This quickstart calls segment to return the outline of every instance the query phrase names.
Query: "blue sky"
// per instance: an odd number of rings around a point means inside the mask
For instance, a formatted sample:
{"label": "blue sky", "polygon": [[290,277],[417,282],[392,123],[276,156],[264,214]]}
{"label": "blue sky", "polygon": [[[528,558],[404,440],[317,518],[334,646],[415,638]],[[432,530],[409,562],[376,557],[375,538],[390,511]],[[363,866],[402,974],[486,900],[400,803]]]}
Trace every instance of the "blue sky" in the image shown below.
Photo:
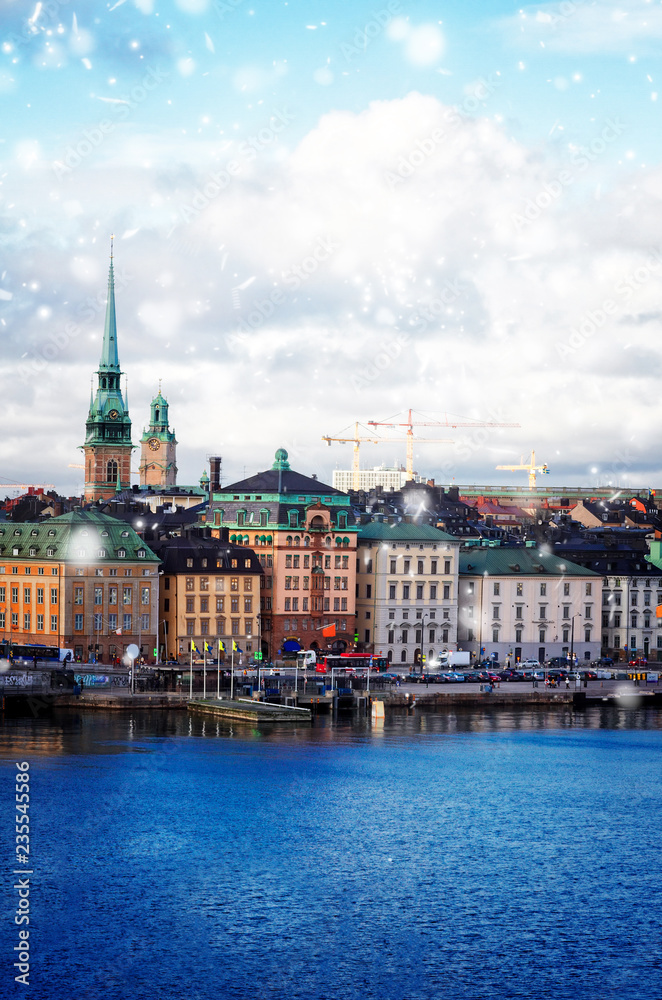
{"label": "blue sky", "polygon": [[[227,481],[269,465],[276,446],[287,446],[296,468],[328,477],[334,465],[348,466],[349,451],[325,448],[319,437],[412,407],[434,419],[445,411],[479,420],[519,421],[521,429],[459,435],[455,444],[417,448],[416,468],[442,482],[510,481],[494,468],[534,448],[551,469],[550,483],[661,484],[652,406],[660,376],[661,183],[658,93],[662,14],[660,0],[575,0],[521,7],[497,0],[469,3],[208,0],[14,3],[0,11],[0,156],[2,203],[0,238],[0,380],[11,423],[1,447],[5,479],[53,482],[68,493],[80,488],[79,457],[91,377],[98,358],[109,234],[115,231],[119,343],[137,441],[160,377],[179,439],[180,481],[197,481],[209,453],[223,453]],[[363,446],[366,465],[403,460],[404,446]]]}

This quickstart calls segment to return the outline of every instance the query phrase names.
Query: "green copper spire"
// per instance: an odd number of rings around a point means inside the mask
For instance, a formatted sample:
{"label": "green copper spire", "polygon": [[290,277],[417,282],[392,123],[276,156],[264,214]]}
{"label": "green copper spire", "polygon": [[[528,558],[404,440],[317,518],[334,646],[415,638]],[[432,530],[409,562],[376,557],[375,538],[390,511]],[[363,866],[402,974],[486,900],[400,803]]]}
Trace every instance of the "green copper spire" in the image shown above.
{"label": "green copper spire", "polygon": [[117,344],[114,279],[113,262],[113,244],[114,236],[111,236],[111,250],[108,283],[108,292],[101,359],[99,369],[106,372],[113,371],[119,372],[119,362]]}

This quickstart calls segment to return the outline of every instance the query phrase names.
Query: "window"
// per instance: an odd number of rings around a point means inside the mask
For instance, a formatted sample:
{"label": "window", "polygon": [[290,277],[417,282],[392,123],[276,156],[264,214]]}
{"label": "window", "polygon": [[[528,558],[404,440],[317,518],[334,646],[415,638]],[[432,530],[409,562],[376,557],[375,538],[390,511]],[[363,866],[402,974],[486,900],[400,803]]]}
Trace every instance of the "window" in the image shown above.
{"label": "window", "polygon": [[224,612],[224,597],[216,597],[216,612],[220,613]]}
{"label": "window", "polygon": [[397,573],[397,563],[396,559],[390,559],[390,569],[389,571],[391,575],[393,575]]}
{"label": "window", "polygon": [[424,560],[420,559],[418,560],[417,561],[417,575],[424,575]]}
{"label": "window", "polygon": [[185,584],[186,590],[189,591],[193,591],[194,589],[194,578],[192,577],[186,577]]}
{"label": "window", "polygon": [[83,605],[83,594],[84,592],[82,587],[74,587],[74,604],[79,605]]}
{"label": "window", "polygon": [[[240,633],[240,619],[232,619],[231,624],[231,634],[234,636],[238,636]],[[288,628],[289,631],[289,625]]]}
{"label": "window", "polygon": [[366,588],[366,597],[367,599],[371,599],[372,595],[372,585],[367,583]]}
{"label": "window", "polygon": [[115,631],[117,628],[117,614],[113,613],[108,615],[108,625],[109,631]]}
{"label": "window", "polygon": [[83,627],[83,613],[78,613],[74,615],[74,629],[77,631],[82,631]]}
{"label": "window", "polygon": [[129,613],[124,613],[123,616],[123,630],[127,632],[131,632],[132,628],[132,615]]}
{"label": "window", "polygon": [[539,641],[542,645],[545,641],[545,630],[540,629],[542,630],[539,630]]}
{"label": "window", "polygon": [[239,613],[239,597],[231,597],[231,612]]}
{"label": "window", "polygon": [[494,582],[493,585],[493,592],[494,596],[499,596],[500,594],[500,583],[498,582]]}
{"label": "window", "polygon": [[117,556],[120,558],[124,558],[126,555],[126,551],[124,548],[120,548],[117,552]]}
{"label": "window", "polygon": [[16,628],[17,629],[19,624],[18,619],[18,613],[16,612],[12,612],[11,617],[11,622],[12,628]]}
{"label": "window", "polygon": [[546,596],[546,583],[541,583],[540,586],[540,596]]}
{"label": "window", "polygon": [[631,616],[631,628],[637,628],[637,613],[632,613]]}
{"label": "window", "polygon": [[244,597],[244,613],[252,613],[252,597]]}
{"label": "window", "polygon": [[102,613],[94,613],[93,618],[93,630],[96,632],[101,632],[103,627],[102,622]]}
{"label": "window", "polygon": [[200,577],[199,584],[201,591],[208,591],[209,587],[209,577]]}
{"label": "window", "polygon": [[103,587],[94,587],[94,604],[98,606],[103,604]]}
{"label": "window", "polygon": [[404,562],[404,568],[403,572],[406,574],[410,573],[410,559],[405,559]]}
{"label": "window", "polygon": [[230,583],[230,587],[231,591],[238,591],[239,589],[239,578],[237,577],[232,577]]}
{"label": "window", "polygon": [[141,631],[149,631],[150,623],[150,617],[149,613],[142,613],[141,616]]}
{"label": "window", "polygon": [[[200,635],[209,635],[209,619],[201,619],[200,626]],[[141,616],[144,618],[148,618],[148,616]]]}
{"label": "window", "polygon": [[[300,579],[298,575],[292,577],[292,589],[294,590],[298,590],[299,588],[299,581]],[[330,580],[330,577],[326,579]],[[325,583],[326,585],[326,580]]]}
{"label": "window", "polygon": [[[292,598],[292,611],[298,612],[299,608],[299,599],[297,598]],[[243,610],[253,610],[250,608],[246,609],[246,608]]]}
{"label": "window", "polygon": [[542,620],[546,619],[547,613],[547,605],[540,605],[539,608],[539,618]]}
{"label": "window", "polygon": [[521,605],[517,605],[515,609],[515,618],[518,619],[522,619],[523,617],[523,606]]}
{"label": "window", "polygon": [[420,584],[416,584],[416,599],[418,600],[422,600],[423,598],[423,593],[424,585]]}
{"label": "window", "polygon": [[[347,598],[341,598],[341,611],[347,612]],[[306,610],[305,607],[304,610]]]}
{"label": "window", "polygon": [[285,579],[285,589],[287,590],[291,590],[291,585],[292,577],[290,576],[286,576]]}
{"label": "window", "polygon": [[444,575],[450,575],[451,573],[451,561],[450,559],[446,559],[445,561],[444,559]]}
{"label": "window", "polygon": [[499,639],[499,634],[498,629],[493,629],[492,632],[492,640],[494,643],[498,643]]}
{"label": "window", "polygon": [[[451,588],[450,584],[443,584],[443,600],[450,600],[451,594]],[[470,584],[471,589],[468,593],[473,594],[473,584]]]}
{"label": "window", "polygon": [[24,604],[28,604],[31,603],[31,588],[29,587],[24,587]]}
{"label": "window", "polygon": [[109,604],[113,605],[117,604],[118,587],[114,586],[109,586]]}
{"label": "window", "polygon": [[638,604],[638,592],[633,591],[632,593],[631,591],[631,605],[633,606],[637,606]]}
{"label": "window", "polygon": [[6,587],[4,586],[0,586],[0,604],[4,604],[6,601]]}
{"label": "window", "polygon": [[141,587],[141,605],[150,605],[150,587]]}
{"label": "window", "polygon": [[520,581],[516,585],[516,595],[519,596],[523,596],[523,585]]}
{"label": "window", "polygon": [[565,643],[569,642],[569,638],[570,634],[568,629],[563,629],[562,637],[562,641]]}
{"label": "window", "polygon": [[564,596],[569,596],[570,594],[570,586],[569,582],[564,582],[563,587],[563,592]]}
{"label": "window", "polygon": [[437,599],[437,585],[435,584],[431,584],[430,587],[430,600],[432,601],[436,601]]}
{"label": "window", "polygon": [[409,600],[410,596],[410,585],[408,584],[403,584],[403,600]]}
{"label": "window", "polygon": [[614,627],[621,627],[621,614],[619,613],[615,613],[614,616]]}
{"label": "window", "polygon": [[644,605],[646,606],[650,606],[651,602],[651,593],[647,590],[644,594]]}
{"label": "window", "polygon": [[37,604],[44,604],[44,588],[42,587],[38,587],[37,590]]}
{"label": "window", "polygon": [[570,619],[570,606],[568,605],[564,605],[562,615],[563,619]]}
{"label": "window", "polygon": [[500,606],[498,605],[493,605],[492,610],[492,618],[495,619],[499,619],[500,617]]}
{"label": "window", "polygon": [[[253,634],[253,619],[244,619],[244,635],[249,636]],[[294,629],[295,624],[293,620],[292,626]]]}
{"label": "window", "polygon": [[585,642],[588,643],[591,641],[591,632],[590,628],[586,628],[588,629],[585,629]]}
{"label": "window", "polygon": [[592,605],[586,605],[585,607],[585,611],[584,616],[587,620],[592,618]]}
{"label": "window", "polygon": [[407,629],[403,629],[401,635],[401,642],[405,645],[408,641],[408,631]]}
{"label": "window", "polygon": [[209,597],[200,597],[200,612],[205,614],[209,612]]}
{"label": "window", "polygon": [[57,632],[58,624],[58,620],[57,615],[51,615],[51,631],[56,632]]}
{"label": "window", "polygon": [[58,592],[57,588],[52,587],[50,590],[50,604],[58,604]]}
{"label": "window", "polygon": [[431,563],[431,575],[437,575],[437,560],[432,558]]}
{"label": "window", "polygon": [[522,641],[523,630],[521,629],[516,629],[515,632],[515,639],[516,643],[521,643]]}
{"label": "window", "polygon": [[31,627],[31,618],[30,613],[24,613],[24,631],[30,631]]}
{"label": "window", "polygon": [[189,636],[193,636],[195,633],[195,620],[186,620],[186,634]]}
{"label": "window", "polygon": [[592,593],[592,584],[588,581],[585,585],[585,595],[589,597]]}
{"label": "window", "polygon": [[123,604],[128,605],[132,604],[132,586],[125,586],[123,589]]}

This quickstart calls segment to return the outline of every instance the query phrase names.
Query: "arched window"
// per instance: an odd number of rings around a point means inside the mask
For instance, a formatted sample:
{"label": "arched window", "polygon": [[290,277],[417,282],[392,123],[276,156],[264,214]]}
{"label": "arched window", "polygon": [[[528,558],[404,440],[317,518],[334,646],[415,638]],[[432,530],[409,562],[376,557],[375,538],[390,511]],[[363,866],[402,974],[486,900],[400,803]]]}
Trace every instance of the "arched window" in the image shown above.
{"label": "arched window", "polygon": [[347,516],[346,512],[340,512],[337,516],[337,526],[339,529],[343,529],[347,527]]}
{"label": "arched window", "polygon": [[299,547],[300,545],[300,535],[299,537],[298,535],[294,537],[294,545],[295,547]]}
{"label": "arched window", "polygon": [[345,537],[343,539],[343,547],[348,547],[350,543],[349,542],[349,538]]}
{"label": "arched window", "polygon": [[289,527],[298,527],[298,511],[294,510],[290,510],[288,513],[289,521]]}
{"label": "arched window", "polygon": [[403,649],[401,653],[401,661],[402,663],[406,663],[407,659],[407,650]]}
{"label": "arched window", "polygon": [[388,650],[387,655],[387,659],[389,663],[391,663],[393,659],[393,652],[392,650]]}
{"label": "arched window", "polygon": [[309,547],[310,545],[310,539],[307,535],[304,539],[304,547]]}
{"label": "arched window", "polygon": [[269,510],[260,510],[260,526],[267,526],[269,519]]}
{"label": "arched window", "polygon": [[338,537],[335,539],[335,543],[336,547],[341,547],[342,545],[342,538]]}
{"label": "arched window", "polygon": [[288,546],[292,546],[293,539],[291,535],[287,535],[289,536],[286,536],[286,545]]}
{"label": "arched window", "polygon": [[238,511],[237,514],[237,526],[244,526],[245,522],[245,511]]}
{"label": "arched window", "polygon": [[243,544],[247,546],[249,545],[249,537],[248,535],[244,535],[243,538]]}
{"label": "arched window", "polygon": [[107,483],[117,483],[118,479],[118,463],[114,460],[110,460],[107,464]]}

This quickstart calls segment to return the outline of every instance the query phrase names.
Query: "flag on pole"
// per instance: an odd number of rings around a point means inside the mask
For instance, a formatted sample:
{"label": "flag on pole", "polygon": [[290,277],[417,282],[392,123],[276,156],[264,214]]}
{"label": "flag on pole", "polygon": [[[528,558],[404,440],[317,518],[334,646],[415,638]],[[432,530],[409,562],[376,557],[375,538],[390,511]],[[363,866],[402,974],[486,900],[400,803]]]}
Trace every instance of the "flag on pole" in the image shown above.
{"label": "flag on pole", "polygon": [[243,653],[243,651],[238,645],[235,640],[233,640],[232,645],[232,650],[236,652]]}
{"label": "flag on pole", "polygon": [[192,639],[191,644],[191,651],[197,653],[199,653],[199,651],[195,644],[195,643]]}
{"label": "flag on pole", "polygon": [[204,648],[205,652],[211,652],[211,649],[208,642],[206,640],[204,643]]}
{"label": "flag on pole", "polygon": [[658,618],[662,618],[662,604],[656,606],[656,617]]}
{"label": "flag on pole", "polygon": [[334,622],[332,624],[322,628],[322,635],[325,637],[334,637],[336,634],[336,627]]}
{"label": "flag on pole", "polygon": [[120,635],[122,635],[122,630],[123,629],[119,628],[115,630],[115,634],[119,636]]}
{"label": "flag on pole", "polygon": [[219,639],[218,641],[219,651],[225,652],[226,650],[224,643]]}

